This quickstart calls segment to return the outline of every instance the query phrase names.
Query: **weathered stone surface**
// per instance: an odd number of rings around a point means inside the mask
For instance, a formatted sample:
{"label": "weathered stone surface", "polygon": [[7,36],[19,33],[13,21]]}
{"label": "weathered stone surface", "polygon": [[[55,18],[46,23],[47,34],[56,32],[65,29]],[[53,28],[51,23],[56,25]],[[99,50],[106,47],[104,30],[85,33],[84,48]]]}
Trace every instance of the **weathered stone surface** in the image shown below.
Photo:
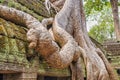
{"label": "weathered stone surface", "polygon": [[3,74],[8,73],[18,73],[23,72],[23,68],[26,66],[22,65],[13,63],[8,63],[10,62],[6,63],[8,62],[4,63],[6,62],[0,62],[0,73],[5,73]]}
{"label": "weathered stone surface", "polygon": [[14,24],[10,22],[7,22],[1,18],[0,19],[0,34],[4,36],[10,37],[11,38],[15,38],[19,39],[23,41],[26,41],[26,34],[25,36],[27,28],[22,27]]}
{"label": "weathered stone surface", "polygon": [[118,42],[114,43],[111,43],[104,45],[105,49],[112,55],[120,55],[120,43],[116,43]]}
{"label": "weathered stone surface", "polygon": [[[31,55],[35,54],[33,50],[28,49],[28,47],[27,43],[28,43],[26,39],[26,28],[25,28],[21,26],[16,25],[12,23],[0,18],[0,47],[1,45],[0,50],[0,62],[2,62],[2,64],[0,66],[0,72],[3,73],[8,73],[25,72],[30,72],[27,74],[25,75],[29,75],[29,73],[38,73],[38,75],[51,76],[57,76],[61,77],[70,76],[70,72],[68,68],[64,69],[57,69],[49,67],[45,61],[44,60],[40,61],[40,65],[38,65],[39,67],[38,71],[33,69],[34,67],[32,69],[30,65],[34,64],[30,62],[30,64],[27,60],[27,57],[26,56],[30,57]],[[29,79],[21,78],[23,80],[30,80],[30,77]],[[14,80],[12,77],[11,80]],[[29,66],[28,67],[28,68],[25,67]],[[8,80],[10,79],[5,79]]]}
{"label": "weathered stone surface", "polygon": [[0,61],[16,63],[23,64],[27,64],[26,53],[25,43],[26,44],[24,41],[26,37],[25,34],[25,30],[24,30],[18,26],[18,27],[14,25],[14,24],[10,22],[6,22],[5,20],[1,19],[0,20],[0,37],[1,35],[0,40],[0,47],[1,45],[0,50]]}
{"label": "weathered stone surface", "polygon": [[110,40],[106,41],[103,45],[103,46],[107,53],[107,57],[110,62],[114,68],[120,69],[120,43],[116,41]]}
{"label": "weathered stone surface", "polygon": [[[27,13],[33,16],[39,20],[40,22],[44,17],[38,14],[32,10],[18,2],[17,0],[2,0],[4,1],[0,1],[0,4],[3,5],[4,5],[15,8],[22,11]],[[44,9],[46,8],[44,7],[39,7]],[[21,1],[22,1],[23,0],[21,0]],[[26,4],[26,3],[25,2],[25,4]],[[33,7],[34,7],[34,6],[33,5]],[[40,10],[41,10],[41,9],[40,8]],[[21,23],[21,25],[22,25],[22,24]]]}
{"label": "weathered stone surface", "polygon": [[35,72],[35,74],[33,73],[28,73],[30,74],[26,73],[16,73],[12,74],[4,74],[3,76],[3,80],[37,80],[37,76]]}
{"label": "weathered stone surface", "polygon": [[40,64],[38,72],[39,75],[52,76],[62,77],[66,77],[72,75],[70,73],[70,69],[69,68],[61,69],[56,69],[49,66],[45,61],[41,61]]}
{"label": "weathered stone surface", "polygon": [[50,15],[47,11],[44,5],[44,0],[17,0],[17,1],[31,10],[32,10],[38,14],[44,17],[50,17]]}

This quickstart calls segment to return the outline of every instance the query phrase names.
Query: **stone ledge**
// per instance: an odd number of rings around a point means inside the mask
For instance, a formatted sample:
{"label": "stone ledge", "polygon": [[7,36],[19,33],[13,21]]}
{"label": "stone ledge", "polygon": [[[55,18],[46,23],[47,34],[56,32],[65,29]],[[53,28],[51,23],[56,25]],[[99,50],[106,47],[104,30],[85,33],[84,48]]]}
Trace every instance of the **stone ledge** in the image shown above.
{"label": "stone ledge", "polygon": [[23,72],[23,70],[24,66],[19,64],[12,63],[8,63],[0,62],[0,73],[18,73]]}

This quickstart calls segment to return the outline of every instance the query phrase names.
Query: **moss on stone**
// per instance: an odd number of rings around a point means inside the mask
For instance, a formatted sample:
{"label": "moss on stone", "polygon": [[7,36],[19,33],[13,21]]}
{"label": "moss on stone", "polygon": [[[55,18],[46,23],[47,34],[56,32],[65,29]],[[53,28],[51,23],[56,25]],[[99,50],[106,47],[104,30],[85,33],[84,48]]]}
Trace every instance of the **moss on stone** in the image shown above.
{"label": "moss on stone", "polygon": [[34,50],[28,48],[28,43],[26,39],[26,28],[21,26],[19,26],[13,23],[0,18],[0,47],[1,45],[0,50],[0,62],[19,64],[24,65],[29,68],[33,66],[33,65],[35,66],[39,66],[38,73],[38,74],[42,75],[51,76],[60,76],[58,77],[70,76],[70,72],[69,68],[61,69],[56,69],[49,66],[44,60],[45,59],[41,60],[43,58],[39,57],[40,59],[40,63],[36,65],[35,63],[36,61],[37,63],[37,59],[35,62],[34,57],[33,59],[32,57],[30,61],[27,60],[27,57],[31,57],[31,55],[34,56],[39,56],[41,55],[37,55],[35,51],[34,53]]}
{"label": "moss on stone", "polygon": [[[14,63],[22,64],[26,64],[27,63],[26,54],[25,46],[25,42],[21,40],[24,39],[25,41],[25,34],[26,34],[24,30],[18,26],[10,22],[8,22],[2,19],[0,19],[0,37],[1,35],[0,40],[0,47],[1,45],[0,50],[0,61]],[[20,32],[21,30],[21,34]],[[17,38],[19,39],[16,39]]]}
{"label": "moss on stone", "polygon": [[12,22],[6,21],[4,19],[0,18],[0,25],[1,23],[0,27],[1,25],[0,30],[0,34],[6,36],[13,38],[19,39],[25,41],[27,41],[26,36],[26,28],[13,24]]}
{"label": "moss on stone", "polygon": [[70,73],[70,69],[68,68],[62,69],[58,69],[50,67],[45,61],[41,61],[43,62],[40,62],[38,73],[39,75],[52,76],[63,77],[72,75]]}
{"label": "moss on stone", "polygon": [[51,16],[47,11],[44,5],[44,1],[38,0],[18,0],[16,1],[30,9],[31,10],[32,10],[36,13],[44,17],[50,17]]}
{"label": "moss on stone", "polygon": [[40,21],[45,17],[41,16],[33,11],[34,10],[31,10],[25,6],[21,5],[21,4],[14,0],[8,0],[10,1],[6,0],[2,0],[4,1],[0,1],[0,4],[10,6],[8,7],[12,7],[27,13],[35,17],[36,18]]}

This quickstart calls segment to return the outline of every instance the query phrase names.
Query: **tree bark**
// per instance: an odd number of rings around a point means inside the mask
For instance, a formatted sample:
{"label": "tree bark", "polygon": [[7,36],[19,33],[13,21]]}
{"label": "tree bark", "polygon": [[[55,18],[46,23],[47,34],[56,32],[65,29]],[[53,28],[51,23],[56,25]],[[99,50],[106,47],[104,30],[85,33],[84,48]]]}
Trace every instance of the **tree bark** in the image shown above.
{"label": "tree bark", "polygon": [[[55,43],[55,40],[54,42],[50,34],[46,28],[44,27],[43,26],[39,21],[30,15],[26,13],[19,11],[13,8],[9,8],[5,6],[1,6],[0,4],[0,17],[1,17],[8,20],[12,21],[16,23],[23,24],[24,26],[26,25],[29,29],[28,33],[27,34],[28,41],[30,41],[30,45],[29,46],[30,48],[34,48],[40,53],[41,53],[42,57],[43,55],[44,57],[51,66],[58,68],[64,68],[69,66],[72,61],[76,61],[80,55],[81,54],[80,52],[80,48],[71,35],[69,35],[66,31],[59,27],[55,28],[56,32],[55,30],[56,35],[57,33],[56,37],[57,39]],[[60,45],[59,47],[56,42],[58,42]]]}
{"label": "tree bark", "polygon": [[111,5],[112,9],[113,17],[115,30],[116,38],[119,42],[120,40],[120,25],[119,20],[118,7],[118,0],[110,0]]}
{"label": "tree bark", "polygon": [[[113,70],[110,65],[109,63],[102,52],[101,51],[100,49],[96,48],[97,47],[93,44],[88,35],[87,32],[85,20],[85,16],[83,10],[82,0],[66,0],[63,7],[58,13],[55,17],[54,23],[57,23],[58,26],[63,28],[64,29],[70,34],[74,37],[74,39],[78,42],[79,46],[83,48],[83,52],[81,52],[84,59],[84,62],[86,66],[87,74],[87,80],[116,80],[116,78],[113,72]],[[55,27],[53,24],[53,32],[55,36],[54,30],[55,32],[54,27]]]}
{"label": "tree bark", "polygon": [[[82,0],[65,0],[65,2],[62,8],[60,8],[61,10],[56,14],[52,22],[51,19],[49,19],[52,23],[53,24],[52,29],[53,35],[55,40],[54,40],[46,28],[36,19],[30,15],[12,8],[10,8],[3,6],[0,5],[0,17],[17,23],[20,24],[26,25],[29,29],[28,33],[27,34],[28,41],[30,41],[30,43],[29,47],[31,48],[35,48],[35,50],[39,52],[46,60],[50,66],[57,68],[64,68],[69,66],[70,64],[72,71],[72,80],[84,80],[82,71],[82,67],[81,58],[82,60],[83,58],[86,69],[87,75],[87,80],[117,80],[110,65],[104,55],[101,51],[102,50],[98,49],[90,39],[87,33],[85,20],[85,16],[83,10],[83,5]],[[54,4],[53,4],[53,5],[57,6]]]}

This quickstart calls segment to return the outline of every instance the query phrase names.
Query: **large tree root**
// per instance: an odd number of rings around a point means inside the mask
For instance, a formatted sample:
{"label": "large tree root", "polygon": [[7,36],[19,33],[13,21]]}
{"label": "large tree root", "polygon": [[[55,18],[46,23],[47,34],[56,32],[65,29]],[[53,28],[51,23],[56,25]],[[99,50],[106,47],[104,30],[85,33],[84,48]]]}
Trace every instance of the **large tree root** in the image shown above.
{"label": "large tree root", "polygon": [[[43,26],[40,22],[30,15],[21,11],[17,10],[13,8],[9,8],[5,6],[0,5],[0,17],[1,17],[8,20],[12,21],[18,24],[21,24],[28,27],[29,29],[28,33],[27,34],[28,41],[30,41],[30,43],[29,47],[34,48],[43,56],[52,67],[60,68],[64,68],[69,66],[71,62],[77,60],[79,58],[80,54],[79,47],[71,35],[69,35],[66,31],[59,27],[56,27],[56,31],[54,32],[58,35],[56,37],[60,39],[57,43],[54,41],[53,41],[51,36],[47,29]],[[58,42],[60,46],[57,45]]]}
{"label": "large tree root", "polygon": [[[81,6],[80,1],[83,1],[81,0],[66,0],[64,4],[64,5],[60,11],[55,17],[54,22],[53,20],[53,25],[52,29],[55,40],[55,42],[52,37],[48,31],[40,22],[30,15],[20,11],[0,5],[0,16],[4,18],[5,19],[15,22],[15,23],[24,25],[28,27],[29,29],[28,33],[27,34],[28,41],[30,41],[30,43],[29,47],[31,48],[35,48],[46,60],[50,66],[57,68],[64,68],[70,65],[72,63],[70,62],[76,61],[76,62],[72,68],[73,68],[73,80],[83,80],[83,76],[79,73],[82,71],[81,68],[79,60],[80,55],[82,54],[83,59],[84,57],[84,62],[86,67],[87,73],[87,80],[116,80],[115,76],[111,76],[113,75],[113,73],[109,64],[105,59],[103,55],[103,53],[98,53],[101,51],[96,51],[96,46],[92,43],[87,34],[85,28],[87,26],[82,26],[86,23],[81,23],[85,21],[82,21],[81,19],[83,15],[84,14],[80,13],[82,9],[79,7]],[[75,71],[79,71],[80,72],[75,72]],[[77,40],[78,44],[76,42]],[[73,38],[74,36],[74,40]],[[78,45],[79,43],[79,47]]]}
{"label": "large tree root", "polygon": [[[60,27],[64,29],[70,34],[74,37],[74,39],[80,44],[78,45],[82,47],[81,49],[80,47],[81,54],[82,52],[82,57],[84,58],[84,62],[86,67],[87,76],[87,80],[116,80],[115,75],[114,77],[114,72],[111,71],[113,71],[111,67],[110,66],[110,65],[105,57],[103,57],[104,55],[105,54],[101,53],[102,55],[102,57],[98,51],[95,50],[97,49],[96,46],[91,41],[89,37],[88,36],[86,29],[85,20],[83,9],[82,0],[65,0],[65,2],[62,9],[56,14],[53,24],[53,34],[55,35],[56,41],[57,39],[59,43],[58,37],[60,36],[56,34],[57,29],[55,28]],[[54,6],[58,7],[57,5]],[[54,5],[55,1],[53,4]],[[51,3],[52,5],[52,2]]]}

